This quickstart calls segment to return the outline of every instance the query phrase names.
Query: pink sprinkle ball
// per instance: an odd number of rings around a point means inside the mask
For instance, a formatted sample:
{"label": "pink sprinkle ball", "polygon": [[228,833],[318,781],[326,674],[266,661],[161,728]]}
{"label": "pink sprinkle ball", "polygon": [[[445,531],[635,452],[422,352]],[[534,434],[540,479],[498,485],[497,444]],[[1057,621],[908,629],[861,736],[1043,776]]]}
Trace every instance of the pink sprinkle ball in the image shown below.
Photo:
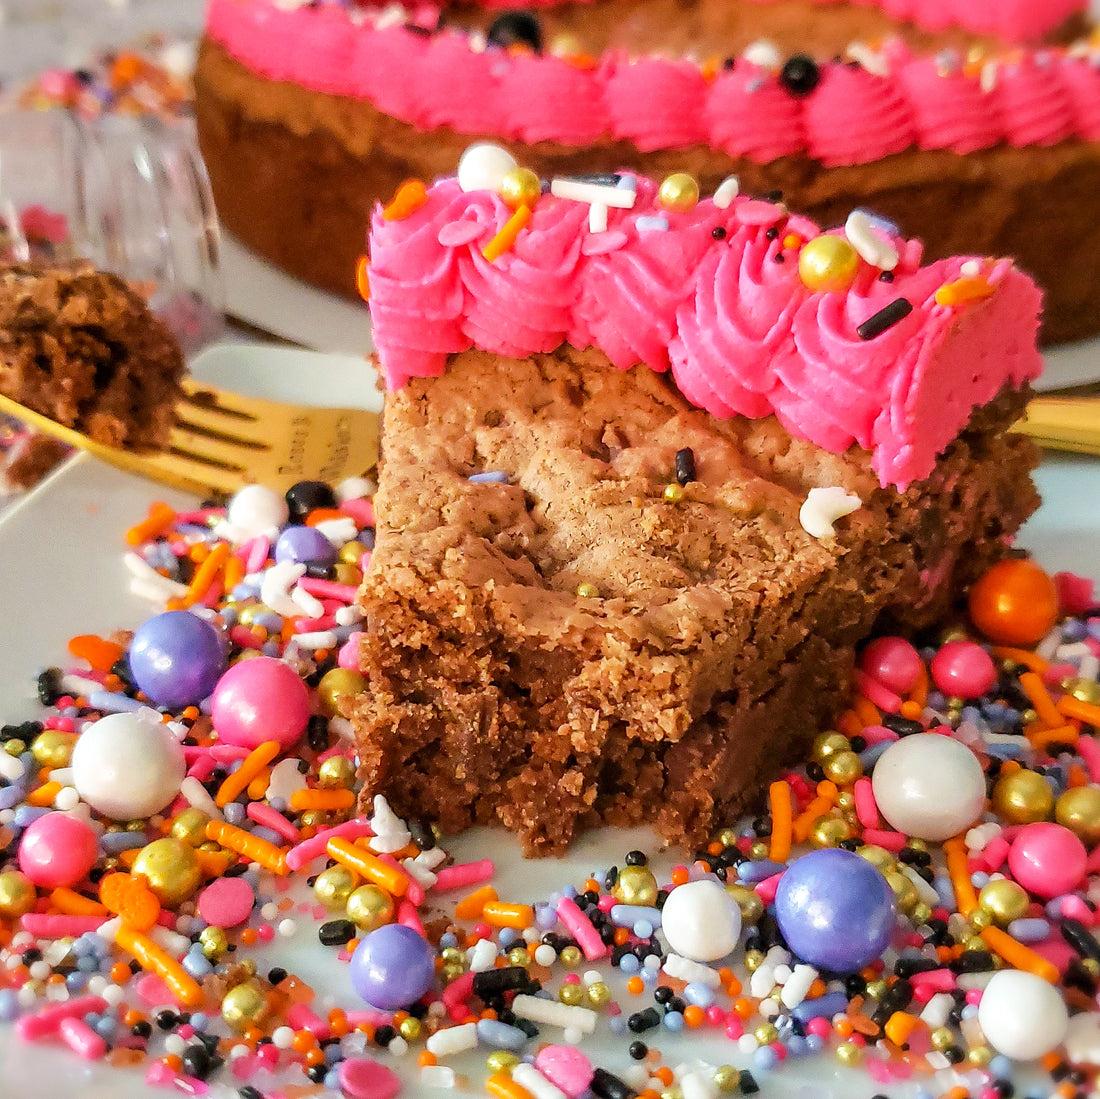
{"label": "pink sprinkle ball", "polygon": [[252,887],[242,878],[223,877],[214,880],[200,894],[197,901],[197,912],[202,919],[212,926],[223,928],[239,926],[247,921],[253,909],[255,897]]}
{"label": "pink sprinkle ball", "polygon": [[304,732],[310,713],[310,699],[308,687],[291,667],[279,659],[261,656],[239,661],[223,674],[213,693],[211,716],[215,730],[223,742],[252,750],[267,741],[278,741],[284,750],[292,747]]}
{"label": "pink sprinkle ball", "polygon": [[32,822],[23,833],[18,852],[19,867],[36,886],[47,889],[72,886],[83,879],[95,865],[98,851],[97,837],[90,825],[80,819],[61,812],[51,812]]}
{"label": "pink sprinkle ball", "polygon": [[860,659],[861,670],[888,689],[900,695],[906,694],[916,686],[923,668],[921,657],[915,648],[903,638],[888,636],[873,640],[864,650]]}
{"label": "pink sprinkle ball", "polygon": [[1080,883],[1085,873],[1087,853],[1082,841],[1069,829],[1056,823],[1036,822],[1022,827],[1012,842],[1008,855],[1008,866],[1016,881],[1031,893],[1044,898],[1050,898],[1070,892]]}
{"label": "pink sprinkle ball", "polygon": [[932,659],[930,669],[935,686],[946,695],[968,699],[980,698],[993,688],[997,680],[997,672],[993,660],[981,646],[969,640],[956,640],[945,643]]}

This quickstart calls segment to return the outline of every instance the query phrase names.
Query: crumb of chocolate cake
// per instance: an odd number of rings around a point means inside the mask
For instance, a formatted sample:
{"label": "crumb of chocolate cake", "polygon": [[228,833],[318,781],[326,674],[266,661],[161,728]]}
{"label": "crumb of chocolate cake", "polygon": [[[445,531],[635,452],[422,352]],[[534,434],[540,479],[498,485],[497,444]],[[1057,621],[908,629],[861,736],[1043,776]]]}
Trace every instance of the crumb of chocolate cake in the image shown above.
{"label": "crumb of chocolate cake", "polygon": [[[880,485],[863,449],[834,454],[790,435],[774,418],[719,420],[689,406],[665,377],[641,368],[619,372],[598,352],[565,347],[521,361],[474,350],[453,356],[443,377],[413,381],[387,397],[376,545],[359,599],[366,619],[360,661],[368,686],[352,708],[367,798],[383,790],[398,812],[425,816],[450,833],[477,823],[501,823],[518,833],[529,853],[560,852],[583,827],[651,823],[667,840],[688,846],[705,839],[714,820],[735,814],[836,715],[846,693],[857,643],[885,624],[911,631],[939,620],[966,583],[1005,550],[1011,535],[1038,503],[1027,474],[1037,461],[1032,445],[1003,431],[1021,411],[1027,390],[1008,391],[976,413],[928,478],[902,491]],[[797,513],[811,488],[833,486],[859,496],[863,506],[838,521],[835,538],[814,539],[801,528]],[[675,455],[688,447],[694,455],[695,481],[678,485]]]}
{"label": "crumb of chocolate cake", "polygon": [[181,351],[171,333],[151,311],[142,296],[123,279],[80,261],[66,265],[17,264],[0,267],[0,393],[105,445],[145,449],[166,445],[185,367]]}

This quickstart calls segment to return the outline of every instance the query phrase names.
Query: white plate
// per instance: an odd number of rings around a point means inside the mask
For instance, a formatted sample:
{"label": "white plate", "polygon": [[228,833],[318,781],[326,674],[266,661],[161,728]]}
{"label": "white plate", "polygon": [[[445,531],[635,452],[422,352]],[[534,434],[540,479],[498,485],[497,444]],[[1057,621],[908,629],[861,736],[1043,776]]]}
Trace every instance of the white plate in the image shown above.
{"label": "white plate", "polygon": [[361,354],[372,351],[369,311],[365,303],[352,301],[309,285],[285,273],[253,253],[223,229],[221,259],[226,295],[226,311],[232,316],[279,337],[318,351]]}
{"label": "white plate", "polygon": [[[46,665],[66,663],[65,644],[71,635],[137,627],[149,613],[146,605],[128,592],[123,557],[125,529],[144,516],[152,500],[162,499],[179,508],[194,499],[79,455],[64,465],[0,519],[0,570],[5,631],[10,640],[0,667],[0,722],[20,721],[41,712],[33,699],[35,675]],[[1019,538],[1049,570],[1069,569],[1100,578],[1100,462],[1081,458],[1049,458],[1037,477],[1046,501]],[[607,829],[582,837],[566,859],[524,862],[513,839],[502,833],[472,833],[446,845],[461,860],[492,855],[499,868],[494,883],[503,899],[532,903],[613,863],[621,865],[625,852],[637,846],[655,853],[658,846],[650,834]],[[72,1099],[150,1099],[170,1093],[146,1086],[141,1073],[84,1063],[60,1047],[16,1043],[10,1027],[0,1026],[0,1095],[5,1099]],[[300,368],[303,359],[232,351],[214,350],[199,367],[209,380],[268,396],[278,377],[281,399],[304,399],[316,385],[316,375]],[[316,942],[313,920],[301,916],[298,935],[271,948],[259,959],[262,966],[284,965],[324,991],[322,1006],[358,1006],[347,984],[346,968]],[[793,1062],[762,1079],[768,1099],[865,1099],[884,1090],[862,1074],[840,1074],[833,1059]],[[653,1041],[671,1066],[694,1056],[713,1063],[744,1063],[728,1039],[696,1033],[689,1042],[663,1033]],[[609,1071],[621,1073],[630,1066],[625,1040],[609,1034],[603,1022],[595,1038],[584,1047]],[[459,1060],[455,1066],[470,1075],[468,1094],[483,1095],[484,1052]],[[237,1093],[224,1073],[212,1089],[214,1096],[229,1099]],[[612,988],[627,1011],[643,1004],[631,1000],[616,977]],[[891,1085],[885,1090],[895,1099],[913,1095],[913,1085]],[[384,1054],[380,1058],[414,1079],[412,1059],[399,1066]],[[433,1095],[411,1082],[405,1096]],[[660,859],[666,870],[673,860],[667,854]],[[353,365],[345,360],[338,373],[346,373]],[[289,376],[279,366],[296,363]]]}

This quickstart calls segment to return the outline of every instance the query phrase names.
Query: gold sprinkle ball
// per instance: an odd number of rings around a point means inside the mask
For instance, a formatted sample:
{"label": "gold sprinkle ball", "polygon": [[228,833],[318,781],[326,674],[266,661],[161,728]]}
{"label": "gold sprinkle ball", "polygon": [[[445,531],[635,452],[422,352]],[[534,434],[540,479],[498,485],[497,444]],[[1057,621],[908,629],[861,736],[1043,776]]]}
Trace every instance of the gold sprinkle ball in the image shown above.
{"label": "gold sprinkle ball", "polygon": [[34,910],[37,898],[35,886],[27,876],[18,870],[8,870],[0,873],[0,917],[12,919],[16,919]]}
{"label": "gold sprinkle ball", "polygon": [[500,192],[504,204],[514,210],[522,206],[534,207],[541,196],[541,181],[538,175],[529,168],[516,167],[504,174]]}
{"label": "gold sprinkle ball", "polygon": [[132,866],[132,874],[145,877],[149,888],[163,905],[173,909],[193,895],[202,880],[201,865],[193,847],[182,840],[169,836],[154,841],[140,850]]}
{"label": "gold sprinkle ball", "polygon": [[319,902],[329,909],[335,911],[346,909],[349,899],[357,884],[357,877],[352,871],[342,865],[337,864],[322,871],[314,880],[313,891]]}
{"label": "gold sprinkle ball", "polygon": [[55,769],[69,766],[74,748],[78,738],[75,734],[59,730],[46,729],[35,738],[31,750],[35,760],[40,766]]}
{"label": "gold sprinkle ball", "polygon": [[1021,769],[999,778],[994,787],[991,798],[993,808],[1006,823],[1020,825],[1049,820],[1054,808],[1054,796],[1052,788],[1045,778],[1037,772],[1029,769]]}
{"label": "gold sprinkle ball", "polygon": [[848,290],[854,282],[859,270],[859,255],[847,239],[837,234],[823,234],[804,244],[799,254],[798,269],[803,284],[813,292],[843,292]]}
{"label": "gold sprinkle ball", "polygon": [[1089,848],[1096,846],[1100,841],[1100,786],[1090,784],[1083,786],[1069,788],[1060,795],[1055,803],[1054,814],[1056,822],[1069,829]]}
{"label": "gold sprinkle ball", "polygon": [[259,984],[253,981],[247,981],[228,990],[222,1000],[221,1011],[222,1018],[230,1028],[240,1033],[253,1027],[262,1026],[271,1012],[271,1003],[267,994]]}
{"label": "gold sprinkle ball", "polygon": [[846,786],[851,785],[862,776],[863,770],[861,761],[857,753],[849,749],[835,753],[823,760],[822,767],[828,779],[839,785]]}
{"label": "gold sprinkle ball", "polygon": [[689,173],[672,173],[661,182],[657,197],[657,204],[665,209],[677,212],[688,212],[699,203],[700,192],[698,182]]}
{"label": "gold sprinkle ball", "polygon": [[327,717],[337,716],[339,712],[340,698],[344,696],[354,696],[366,691],[366,680],[361,674],[351,669],[336,667],[326,672],[319,682],[316,693],[319,707],[322,714]]}
{"label": "gold sprinkle ball", "polygon": [[1014,920],[1024,917],[1029,909],[1030,897],[1026,890],[1016,882],[1008,879],[994,879],[982,887],[978,895],[978,902],[981,909],[986,912],[997,926],[1006,927]]}
{"label": "gold sprinkle ball", "polygon": [[356,767],[350,758],[341,754],[329,756],[318,767],[318,785],[325,788],[349,788],[353,785],[356,775]]}
{"label": "gold sprinkle ball", "polygon": [[656,903],[659,890],[659,885],[652,871],[646,866],[628,866],[619,870],[615,884],[610,892],[620,904],[650,906]]}
{"label": "gold sprinkle ball", "polygon": [[395,904],[392,896],[378,885],[366,884],[357,888],[348,896],[346,906],[347,915],[362,931],[370,931],[393,921],[396,910]]}
{"label": "gold sprinkle ball", "polygon": [[206,843],[205,830],[206,826],[210,819],[209,815],[202,810],[194,807],[189,807],[172,818],[169,835],[193,847],[201,847]]}

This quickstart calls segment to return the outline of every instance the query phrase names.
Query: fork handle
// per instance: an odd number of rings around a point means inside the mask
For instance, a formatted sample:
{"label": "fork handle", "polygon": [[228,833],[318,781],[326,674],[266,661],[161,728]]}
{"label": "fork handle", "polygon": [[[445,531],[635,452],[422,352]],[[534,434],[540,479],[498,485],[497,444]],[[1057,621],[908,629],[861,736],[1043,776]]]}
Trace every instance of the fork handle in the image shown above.
{"label": "fork handle", "polygon": [[1039,445],[1047,448],[1068,450],[1081,453],[1100,454],[1100,397],[1036,397],[1029,402],[1024,418],[1014,425],[1014,430],[1032,437]]}

